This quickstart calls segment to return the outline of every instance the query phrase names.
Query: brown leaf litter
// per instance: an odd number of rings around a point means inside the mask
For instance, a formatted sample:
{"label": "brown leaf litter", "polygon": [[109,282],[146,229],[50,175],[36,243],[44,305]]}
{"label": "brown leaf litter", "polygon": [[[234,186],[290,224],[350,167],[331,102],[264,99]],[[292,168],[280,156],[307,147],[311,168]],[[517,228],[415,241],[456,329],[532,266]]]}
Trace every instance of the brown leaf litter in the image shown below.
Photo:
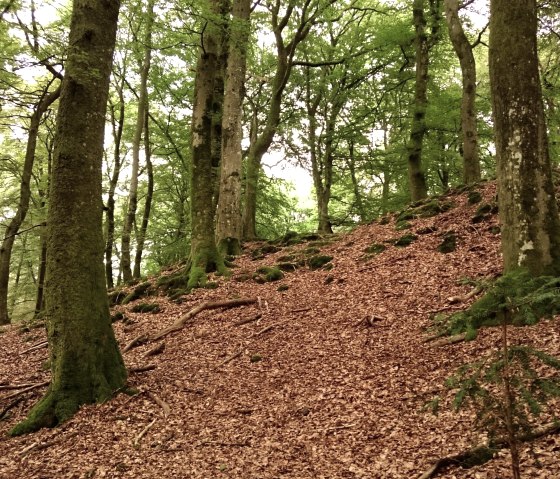
{"label": "brown leaf litter", "polygon": [[[131,373],[129,383],[140,391],[135,397],[121,394],[105,404],[83,407],[75,417],[58,428],[13,439],[5,434],[46,390],[43,384],[24,393],[0,423],[0,477],[4,479],[169,478],[318,479],[351,478],[386,479],[419,477],[438,458],[460,452],[482,441],[481,432],[473,432],[469,411],[453,412],[449,407],[453,395],[443,384],[456,368],[499,345],[500,331],[483,330],[476,341],[435,347],[425,341],[430,320],[434,313],[459,311],[476,298],[458,302],[449,298],[464,297],[473,289],[461,280],[497,276],[502,268],[495,215],[475,224],[470,221],[478,205],[468,205],[465,194],[452,198],[458,206],[435,217],[411,220],[413,232],[433,225],[436,229],[404,248],[392,246],[370,258],[363,254],[367,246],[400,236],[393,223],[362,226],[321,248],[321,253],[334,256],[332,270],[302,268],[286,274],[282,281],[262,284],[216,278],[219,288],[196,290],[179,305],[159,296],[160,314],[131,313],[132,304],[119,308],[129,319],[114,325],[122,348],[138,335],[153,337],[201,302],[256,297],[258,302],[234,308],[201,311],[178,330],[157,341],[149,341],[123,354],[128,368],[149,370]],[[41,328],[22,334],[13,326],[0,335],[0,386],[37,385],[50,380],[44,364],[48,356],[46,347],[31,348],[45,338]],[[549,436],[522,447],[523,473],[531,478],[560,478],[560,437]],[[532,344],[557,356],[560,349],[560,322],[556,318],[532,327],[511,329],[511,340]],[[501,451],[493,461],[470,470],[451,469],[438,476],[449,478],[494,479],[509,477],[507,451]],[[248,252],[236,260],[237,270],[253,271],[261,265],[274,265],[285,249],[254,262]],[[457,250],[446,255],[436,251],[444,233],[454,231],[458,238]],[[14,400],[13,389],[0,389],[0,412]],[[425,406],[437,395],[443,404],[438,415],[432,414]],[[494,184],[481,187],[486,202],[495,196]]]}

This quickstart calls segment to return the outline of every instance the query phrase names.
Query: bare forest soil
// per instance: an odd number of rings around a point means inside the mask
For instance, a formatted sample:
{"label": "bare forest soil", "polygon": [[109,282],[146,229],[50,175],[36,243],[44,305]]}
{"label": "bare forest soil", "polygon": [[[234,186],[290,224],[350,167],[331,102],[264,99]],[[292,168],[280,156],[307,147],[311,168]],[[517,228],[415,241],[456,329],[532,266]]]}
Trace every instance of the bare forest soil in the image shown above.
{"label": "bare forest soil", "polygon": [[[465,193],[448,198],[457,206],[432,218],[410,220],[413,230],[396,232],[395,223],[364,225],[320,248],[322,254],[333,256],[332,270],[302,268],[286,273],[282,280],[263,284],[238,279],[262,265],[274,265],[280,257],[310,246],[303,243],[253,261],[250,250],[237,259],[232,279],[216,278],[218,289],[198,289],[178,304],[162,296],[147,299],[159,303],[162,312],[151,314],[130,312],[135,303],[116,307],[130,319],[114,323],[122,347],[138,335],[161,330],[204,301],[258,297],[256,304],[200,312],[179,331],[123,353],[128,368],[151,365],[156,369],[130,374],[130,384],[141,392],[133,397],[122,393],[104,405],[83,407],[74,418],[59,428],[10,439],[6,433],[45,391],[45,385],[14,397],[9,385],[48,382],[47,348],[26,351],[45,337],[41,328],[22,333],[14,325],[0,335],[0,412],[18,397],[22,399],[0,423],[0,475],[1,479],[124,478],[241,478],[245,479],[270,478],[418,478],[440,457],[454,454],[485,441],[484,433],[472,429],[472,414],[467,409],[456,414],[450,406],[454,394],[443,383],[458,367],[500,346],[500,330],[484,329],[476,341],[437,347],[426,341],[432,315],[463,309],[474,299],[453,303],[449,298],[468,294],[474,287],[461,280],[496,277],[501,270],[496,214],[487,216],[481,223],[471,223],[479,204],[469,205]],[[560,436],[551,435],[522,446],[522,472],[528,478],[560,478]],[[560,320],[556,318],[531,327],[511,329],[512,341],[528,344],[557,355],[560,351]],[[470,469],[451,468],[440,472],[437,477],[491,479],[510,477],[507,451],[503,450],[489,463]],[[387,244],[387,250],[368,258],[364,252],[368,246],[431,226],[438,230],[423,234],[407,248]],[[458,235],[457,250],[443,255],[437,248],[444,234],[452,229]],[[493,183],[481,186],[482,200],[490,204],[496,195]],[[426,406],[436,395],[441,397],[440,412],[435,416]],[[146,357],[146,353],[162,343],[162,353]],[[237,322],[261,317],[240,326]]]}

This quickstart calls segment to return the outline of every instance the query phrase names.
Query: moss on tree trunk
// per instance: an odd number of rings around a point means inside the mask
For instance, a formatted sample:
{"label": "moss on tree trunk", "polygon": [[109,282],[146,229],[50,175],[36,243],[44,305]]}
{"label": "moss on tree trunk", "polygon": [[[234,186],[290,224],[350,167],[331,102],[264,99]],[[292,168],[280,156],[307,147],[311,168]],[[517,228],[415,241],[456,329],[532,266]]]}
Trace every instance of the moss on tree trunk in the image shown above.
{"label": "moss on tree trunk", "polygon": [[81,404],[105,401],[126,383],[126,370],[111,326],[103,263],[102,206],[101,173],[106,106],[119,6],[119,1],[82,0],[74,3],[71,24],[68,55],[58,114],[47,227],[46,307],[47,327],[52,373],[51,385],[46,395],[30,412],[28,418],[10,432],[15,435],[30,432],[42,427],[53,427],[71,417]]}

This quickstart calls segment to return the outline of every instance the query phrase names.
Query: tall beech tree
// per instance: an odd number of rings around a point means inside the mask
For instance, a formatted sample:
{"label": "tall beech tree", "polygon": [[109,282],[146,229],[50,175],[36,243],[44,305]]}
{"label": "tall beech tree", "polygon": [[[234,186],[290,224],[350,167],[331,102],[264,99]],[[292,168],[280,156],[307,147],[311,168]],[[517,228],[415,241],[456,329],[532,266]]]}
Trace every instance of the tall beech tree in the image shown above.
{"label": "tall beech tree", "polygon": [[201,37],[200,53],[197,61],[192,121],[192,154],[191,183],[192,187],[191,214],[192,233],[191,238],[191,248],[188,266],[188,289],[203,285],[206,280],[206,273],[213,271],[224,272],[225,267],[222,255],[218,251],[215,239],[215,216],[212,150],[214,129],[213,124],[215,84],[218,79],[220,47],[222,43],[223,29],[219,22],[222,0],[206,0],[204,4],[207,17]]}
{"label": "tall beech tree", "polygon": [[430,49],[438,38],[439,30],[440,0],[429,0],[429,17],[431,21],[431,33],[427,32],[427,20],[425,10],[427,0],[413,0],[413,22],[415,30],[415,64],[416,68],[415,89],[410,137],[408,147],[408,167],[410,194],[413,202],[427,197],[427,185],[422,162],[422,152],[424,137],[427,131],[426,120],[426,111],[428,104],[427,96],[429,60]]}
{"label": "tall beech tree", "polygon": [[220,189],[217,213],[216,230],[217,241],[220,252],[226,255],[236,255],[240,253],[242,233],[241,226],[242,215],[241,208],[242,147],[242,119],[243,87],[245,79],[247,56],[247,50],[250,28],[250,0],[233,0],[232,19],[229,29],[229,50],[226,74],[221,137],[221,162]]}
{"label": "tall beech tree", "polygon": [[131,236],[135,222],[138,200],[138,181],[140,158],[140,152],[142,144],[142,135],[144,131],[145,119],[146,113],[148,109],[148,79],[150,70],[152,50],[152,32],[154,21],[154,0],[148,0],[147,9],[145,16],[146,23],[144,29],[144,34],[141,44],[143,48],[143,57],[140,68],[140,80],[137,111],[136,124],[132,146],[132,167],[128,203],[122,232],[121,251],[121,267],[124,281],[129,283],[133,278],[133,273],[131,263]]}
{"label": "tall beech tree", "polygon": [[82,404],[100,402],[108,399],[126,383],[126,370],[111,326],[103,265],[102,202],[101,173],[106,110],[113,51],[115,43],[119,6],[118,0],[74,0],[73,4],[67,57],[58,113],[47,223],[46,320],[52,376],[51,384],[44,398],[34,406],[26,420],[16,425],[11,434],[16,435],[59,424],[72,416]]}
{"label": "tall beech tree", "polygon": [[462,79],[461,121],[463,168],[463,180],[466,185],[481,180],[481,172],[478,148],[478,138],[475,102],[476,96],[476,65],[472,46],[464,31],[459,14],[459,0],[444,0],[446,18],[448,26],[449,36],[460,63]]}
{"label": "tall beech tree", "polygon": [[502,230],[502,247],[505,272],[521,268],[526,269],[531,275],[551,274],[560,275],[560,223],[552,179],[547,133],[544,115],[537,51],[537,9],[536,0],[491,0],[491,7],[489,64],[496,146],[499,207]]}
{"label": "tall beech tree", "polygon": [[254,135],[248,151],[246,177],[243,218],[243,236],[247,239],[253,239],[257,237],[256,228],[256,213],[258,180],[261,168],[262,158],[271,146],[281,121],[283,96],[294,66],[295,57],[298,47],[307,37],[310,31],[320,18],[337,0],[307,0],[301,1],[291,0],[287,3],[280,0],[276,0],[267,4],[271,14],[272,31],[274,35],[277,57],[276,68],[271,85],[272,92],[263,129]]}

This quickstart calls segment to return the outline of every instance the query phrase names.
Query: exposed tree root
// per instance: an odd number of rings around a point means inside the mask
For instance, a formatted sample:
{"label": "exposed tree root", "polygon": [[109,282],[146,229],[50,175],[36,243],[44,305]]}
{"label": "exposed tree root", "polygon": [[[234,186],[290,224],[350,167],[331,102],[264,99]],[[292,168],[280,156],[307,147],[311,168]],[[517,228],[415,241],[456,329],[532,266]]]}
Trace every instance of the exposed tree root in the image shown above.
{"label": "exposed tree root", "polygon": [[478,286],[465,295],[461,296],[454,296],[447,298],[448,303],[454,304],[455,303],[462,303],[467,301],[472,298],[478,294],[483,290],[482,286]]}
{"label": "exposed tree root", "polygon": [[[481,445],[458,454],[441,458],[437,461],[418,477],[418,479],[430,479],[436,476],[439,471],[448,466],[458,466],[466,468],[484,464],[492,459],[495,452],[500,449],[508,447],[508,441],[506,437],[501,437],[486,445]],[[534,430],[529,433],[521,435],[517,438],[519,442],[527,442],[547,435],[556,433],[560,431],[560,422],[552,422]]]}
{"label": "exposed tree root", "polygon": [[202,311],[207,310],[223,308],[228,308],[257,303],[257,298],[241,298],[239,299],[225,300],[205,302],[198,305],[179,318],[175,323],[164,329],[151,335],[147,335],[143,334],[129,342],[123,350],[125,352],[145,342],[154,341],[162,338],[173,332],[181,330],[189,320],[193,318]]}
{"label": "exposed tree root", "polygon": [[247,324],[252,322],[257,321],[262,317],[262,314],[261,313],[257,313],[257,314],[236,322],[232,325],[237,326],[239,326]]}
{"label": "exposed tree root", "polygon": [[17,397],[35,389],[45,386],[48,386],[50,383],[50,381],[45,381],[45,382],[28,385],[25,388],[10,394],[4,397],[3,399],[11,399]]}
{"label": "exposed tree root", "polygon": [[48,346],[48,342],[47,340],[43,340],[35,344],[29,348],[19,353],[21,355],[40,349],[44,348]]}
{"label": "exposed tree root", "polygon": [[79,432],[73,432],[68,435],[64,437],[58,436],[54,439],[50,441],[42,442],[38,441],[26,447],[19,452],[19,457],[23,457],[29,453],[34,450],[43,450],[54,445],[55,445],[63,440],[66,440],[73,437],[78,436]]}

